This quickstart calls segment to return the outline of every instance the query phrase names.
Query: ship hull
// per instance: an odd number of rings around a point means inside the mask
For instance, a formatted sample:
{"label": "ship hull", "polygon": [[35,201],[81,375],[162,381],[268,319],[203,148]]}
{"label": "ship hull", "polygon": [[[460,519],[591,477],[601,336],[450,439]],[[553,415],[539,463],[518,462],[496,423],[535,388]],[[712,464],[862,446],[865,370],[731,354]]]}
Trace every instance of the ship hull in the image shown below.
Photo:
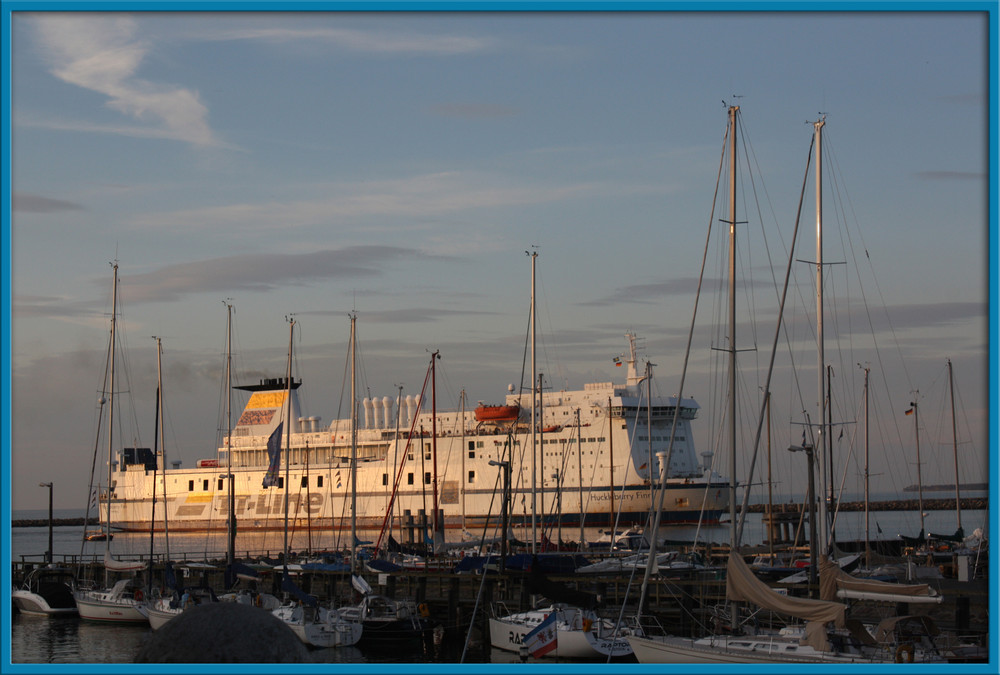
{"label": "ship hull", "polygon": [[[662,525],[717,524],[728,507],[728,486],[720,483],[708,484],[702,482],[668,486],[664,502],[676,506],[672,509],[665,508],[661,517]],[[638,486],[616,492],[613,503],[607,491],[584,491],[582,525],[586,527],[611,527],[615,525],[642,525],[647,521],[651,503],[649,487]],[[168,498],[168,520],[170,532],[225,532],[228,526],[228,495],[223,491],[209,496]],[[333,493],[312,493],[308,495],[288,494],[289,527],[295,529],[348,530],[353,526],[351,517],[332,515],[349,513],[349,496]],[[422,515],[424,495],[397,495],[397,516],[386,519],[388,494],[361,493],[358,497],[359,505],[366,504],[357,514],[356,527],[363,530],[379,530],[383,528],[420,530],[430,527],[431,517]],[[251,495],[236,492],[235,499],[238,530],[280,531],[285,527],[284,490],[271,488]],[[466,513],[445,513],[439,519],[439,529],[452,530],[501,526],[501,515],[497,506],[489,510],[492,495],[472,493],[468,496]],[[130,532],[164,531],[162,516],[151,522],[151,499],[112,502],[111,519],[117,529]],[[573,498],[577,508],[536,516],[538,526],[575,528],[581,525],[578,491]],[[509,518],[510,526],[531,526],[531,514],[511,512]],[[567,495],[557,496],[543,491],[537,497],[539,502],[570,501]],[[530,502],[529,491],[512,494],[512,503]],[[162,514],[163,502],[157,499],[157,513]],[[247,476],[247,484],[256,483],[257,476]],[[261,481],[265,473],[255,472]]]}

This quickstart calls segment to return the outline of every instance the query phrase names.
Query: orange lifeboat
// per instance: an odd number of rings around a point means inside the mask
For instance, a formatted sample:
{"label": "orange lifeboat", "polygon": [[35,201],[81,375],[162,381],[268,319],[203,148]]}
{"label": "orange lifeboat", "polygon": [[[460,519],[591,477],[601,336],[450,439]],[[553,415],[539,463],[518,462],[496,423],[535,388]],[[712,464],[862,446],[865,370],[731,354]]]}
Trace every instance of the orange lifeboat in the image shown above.
{"label": "orange lifeboat", "polygon": [[514,405],[479,405],[475,410],[475,416],[477,421],[484,422],[511,422],[518,418],[520,411],[520,406],[516,404]]}

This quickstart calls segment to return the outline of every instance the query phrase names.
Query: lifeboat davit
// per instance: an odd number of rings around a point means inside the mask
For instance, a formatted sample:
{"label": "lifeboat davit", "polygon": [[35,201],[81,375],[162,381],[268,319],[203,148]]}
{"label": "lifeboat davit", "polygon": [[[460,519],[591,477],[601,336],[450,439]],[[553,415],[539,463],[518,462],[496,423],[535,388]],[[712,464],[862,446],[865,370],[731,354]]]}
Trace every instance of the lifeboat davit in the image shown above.
{"label": "lifeboat davit", "polygon": [[512,422],[518,418],[520,411],[520,406],[516,404],[514,405],[479,405],[475,410],[475,416],[477,421],[484,422]]}

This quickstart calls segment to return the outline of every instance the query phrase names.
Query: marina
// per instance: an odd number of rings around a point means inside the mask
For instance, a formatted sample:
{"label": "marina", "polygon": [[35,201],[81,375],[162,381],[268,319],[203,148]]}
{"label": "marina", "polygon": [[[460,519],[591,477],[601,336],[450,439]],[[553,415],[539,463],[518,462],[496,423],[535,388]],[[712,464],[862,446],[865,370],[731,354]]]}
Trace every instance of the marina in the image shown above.
{"label": "marina", "polygon": [[[712,36],[685,11],[601,17],[622,34],[574,13],[512,14],[487,25],[473,12],[412,18],[405,12],[215,13],[212,19],[65,14],[32,13],[15,21],[19,81],[45,85],[19,88],[18,226],[17,313],[12,451],[18,504],[49,508],[11,513],[6,661],[27,672],[42,664],[351,664],[350,670],[509,664],[660,671],[728,664],[868,669],[885,665],[973,672],[996,666],[995,518],[987,359],[986,240],[977,230],[986,219],[984,120],[954,110],[988,95],[974,42],[996,28],[993,14],[949,12],[940,27],[858,13],[835,25],[830,51],[812,50],[830,37],[805,15],[721,14],[726,31]],[[791,75],[807,75],[802,53],[835,91],[831,112],[810,113],[804,129]],[[775,89],[730,94],[712,115],[706,93],[747,67]],[[891,87],[894,102],[922,96],[930,115],[854,98],[878,87]],[[663,86],[664,63],[683,63],[692,75]],[[754,142],[744,109],[762,111],[763,143]],[[97,130],[103,139],[85,152],[70,138]],[[43,253],[37,231],[67,233]],[[843,43],[866,60],[845,69]],[[850,140],[841,156],[830,129]],[[117,157],[117,173],[92,157]],[[100,222],[91,240],[75,234]],[[181,142],[194,152],[160,152]]]}
{"label": "marina", "polygon": [[[376,589],[400,597],[411,597],[427,604],[431,619],[444,630],[439,636],[390,653],[364,644],[353,647],[309,650],[316,662],[357,664],[391,662],[432,663],[519,663],[520,655],[490,647],[485,620],[489,615],[481,601],[487,597],[511,610],[530,607],[541,598],[528,584],[529,574],[514,569],[499,579],[487,574],[485,596],[482,574],[454,574],[449,571],[463,559],[451,557],[448,571],[405,571],[363,575]],[[11,655],[13,663],[127,663],[153,635],[149,626],[103,625],[74,618],[50,618],[14,613],[12,629]],[[716,570],[657,581],[650,590],[650,605],[664,624],[697,633],[706,613],[725,595],[724,575]],[[940,628],[983,640],[988,629],[989,603],[986,560],[980,560],[979,572],[969,583],[945,576],[932,582],[945,596],[945,603],[917,611],[931,613]],[[171,535],[171,553],[189,584],[221,584],[224,577],[226,533]],[[551,574],[550,582],[601,595],[601,613],[614,617],[622,604],[634,608],[641,568],[637,570],[596,575],[582,580],[579,574]],[[11,528],[15,578],[44,562],[49,528],[37,526]],[[102,543],[87,542],[81,558],[81,526],[54,527],[54,559],[58,565],[100,565]],[[276,564],[282,543],[275,533],[239,533],[237,543],[241,558],[248,561],[270,559]],[[315,571],[299,584],[318,593],[341,597],[351,594],[349,573]],[[887,533],[910,530],[917,515],[909,511],[874,512],[873,516],[890,540],[897,539]],[[719,564],[726,558],[726,523],[704,529],[705,551]],[[148,548],[148,534],[120,532],[116,537],[126,550]],[[695,527],[667,526],[661,533],[666,540],[693,539]],[[314,533],[315,550],[336,550],[336,532]],[[841,522],[845,537],[862,530],[859,513],[845,514]],[[950,511],[930,511],[927,519],[931,526],[947,523]],[[747,531],[764,533],[762,514],[753,514]],[[967,513],[968,523],[985,523],[987,512],[975,510]],[[14,514],[18,520],[40,520],[41,512]],[[601,538],[601,528],[588,528],[585,533],[589,541]],[[293,540],[293,550],[298,550],[308,542],[301,534]],[[874,621],[890,606],[882,606],[869,616]],[[156,579],[162,576],[162,561],[156,561]],[[64,519],[74,516],[74,512],[59,512]],[[588,560],[601,561],[602,555],[589,555]],[[473,629],[470,644],[466,645],[470,625]]]}

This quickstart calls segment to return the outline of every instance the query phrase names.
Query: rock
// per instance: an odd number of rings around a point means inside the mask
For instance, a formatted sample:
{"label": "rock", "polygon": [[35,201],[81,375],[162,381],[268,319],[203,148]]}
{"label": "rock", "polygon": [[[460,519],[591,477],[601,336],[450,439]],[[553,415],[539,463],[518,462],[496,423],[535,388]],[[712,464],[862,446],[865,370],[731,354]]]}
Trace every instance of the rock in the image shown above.
{"label": "rock", "polygon": [[259,608],[228,602],[200,604],[185,611],[154,632],[151,638],[139,651],[135,659],[135,663],[295,663],[312,662],[309,651],[289,627],[268,611]]}

